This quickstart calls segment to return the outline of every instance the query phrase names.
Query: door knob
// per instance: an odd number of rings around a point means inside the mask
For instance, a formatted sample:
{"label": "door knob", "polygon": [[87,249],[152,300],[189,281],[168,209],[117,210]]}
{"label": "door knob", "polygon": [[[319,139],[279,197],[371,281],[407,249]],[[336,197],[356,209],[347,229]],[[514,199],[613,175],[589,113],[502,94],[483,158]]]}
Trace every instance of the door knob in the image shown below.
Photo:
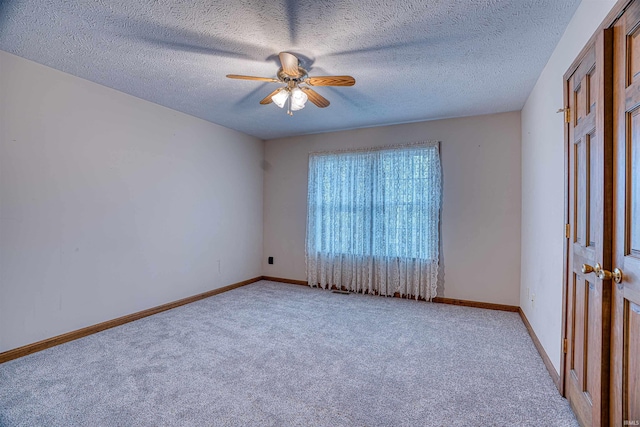
{"label": "door knob", "polygon": [[605,270],[601,269],[596,273],[598,277],[602,280],[609,280],[613,279],[616,283],[621,283],[623,278],[623,272],[619,268],[615,268],[612,272]]}
{"label": "door knob", "polygon": [[602,269],[601,265],[598,263],[594,266],[592,266],[587,264],[583,264],[581,270],[583,274],[588,274],[594,272],[595,272],[597,276]]}

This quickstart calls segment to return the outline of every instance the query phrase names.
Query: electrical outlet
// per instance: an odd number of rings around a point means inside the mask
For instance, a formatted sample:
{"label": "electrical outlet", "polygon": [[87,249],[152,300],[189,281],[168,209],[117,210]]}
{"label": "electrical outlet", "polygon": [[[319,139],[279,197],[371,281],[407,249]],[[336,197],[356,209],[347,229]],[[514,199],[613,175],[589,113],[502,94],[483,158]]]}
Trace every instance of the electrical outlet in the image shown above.
{"label": "electrical outlet", "polygon": [[535,293],[532,293],[530,298],[531,302],[532,309],[534,306],[535,308]]}

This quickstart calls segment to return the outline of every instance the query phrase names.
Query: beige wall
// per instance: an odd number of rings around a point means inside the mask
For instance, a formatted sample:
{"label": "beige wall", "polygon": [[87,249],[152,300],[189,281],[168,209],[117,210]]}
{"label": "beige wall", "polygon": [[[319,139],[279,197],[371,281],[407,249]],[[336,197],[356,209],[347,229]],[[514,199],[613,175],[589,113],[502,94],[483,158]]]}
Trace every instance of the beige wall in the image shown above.
{"label": "beige wall", "polygon": [[563,75],[593,33],[616,2],[615,0],[583,0],[540,76],[522,111],[522,261],[520,305],[555,367],[559,370],[561,353],[563,248],[564,222],[564,125],[562,115],[555,112],[563,106]]}
{"label": "beige wall", "polygon": [[[515,305],[519,304],[521,187],[520,154],[520,112],[407,124],[271,140],[265,142],[263,275],[283,278],[305,280],[305,241],[308,153],[313,151],[401,144],[425,140],[440,140],[443,175],[442,237],[444,267],[445,297]],[[275,265],[267,265],[267,256],[275,257]]]}
{"label": "beige wall", "polygon": [[0,51],[0,352],[32,342],[225,285],[261,275],[262,240],[263,141],[54,70]]}

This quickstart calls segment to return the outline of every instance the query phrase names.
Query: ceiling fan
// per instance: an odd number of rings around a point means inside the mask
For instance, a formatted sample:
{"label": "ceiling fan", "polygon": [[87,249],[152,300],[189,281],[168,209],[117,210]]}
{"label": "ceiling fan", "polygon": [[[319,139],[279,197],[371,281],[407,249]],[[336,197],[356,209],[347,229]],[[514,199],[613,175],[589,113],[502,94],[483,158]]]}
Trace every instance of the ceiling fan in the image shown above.
{"label": "ceiling fan", "polygon": [[288,100],[288,108],[287,113],[292,116],[294,111],[304,108],[307,99],[320,108],[324,108],[330,105],[329,101],[314,90],[309,86],[353,86],[356,80],[350,76],[329,76],[309,77],[307,70],[301,67],[298,58],[293,54],[286,52],[280,52],[279,57],[282,66],[280,68],[277,73],[277,78],[270,78],[228,74],[226,77],[234,79],[243,79],[277,83],[281,83],[286,86],[280,87],[261,100],[259,104],[266,105],[274,102],[278,107],[283,108]]}

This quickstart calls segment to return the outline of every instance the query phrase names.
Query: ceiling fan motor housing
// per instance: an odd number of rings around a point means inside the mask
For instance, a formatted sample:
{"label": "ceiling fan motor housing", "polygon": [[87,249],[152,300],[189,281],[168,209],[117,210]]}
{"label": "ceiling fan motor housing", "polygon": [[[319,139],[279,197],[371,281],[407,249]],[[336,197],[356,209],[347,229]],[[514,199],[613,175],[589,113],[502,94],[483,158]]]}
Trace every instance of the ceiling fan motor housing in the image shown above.
{"label": "ceiling fan motor housing", "polygon": [[308,71],[301,67],[298,67],[298,76],[292,76],[288,74],[284,71],[282,67],[277,71],[277,78],[281,81],[287,83],[291,81],[298,83],[303,82],[308,76]]}

